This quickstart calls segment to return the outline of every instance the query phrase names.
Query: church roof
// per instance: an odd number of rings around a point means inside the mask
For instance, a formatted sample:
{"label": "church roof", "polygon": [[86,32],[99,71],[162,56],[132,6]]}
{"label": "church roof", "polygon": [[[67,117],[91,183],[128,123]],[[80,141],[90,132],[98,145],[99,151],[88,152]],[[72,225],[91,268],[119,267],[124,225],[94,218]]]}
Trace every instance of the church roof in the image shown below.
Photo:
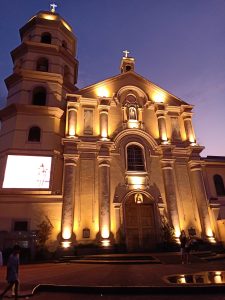
{"label": "church roof", "polygon": [[97,94],[97,90],[101,87],[108,91],[108,97],[112,97],[114,95],[123,87],[127,86],[131,87],[134,86],[139,88],[144,91],[147,96],[149,100],[154,100],[154,95],[159,94],[163,95],[165,99],[164,103],[174,106],[187,105],[191,105],[186,102],[167,91],[159,86],[133,71],[127,71],[127,72],[108,78],[102,81],[98,82],[86,87],[79,89],[76,93],[88,98],[96,98]]}
{"label": "church roof", "polygon": [[50,12],[48,11],[40,11],[35,15],[21,28],[20,29],[20,35],[22,40],[24,34],[28,31],[35,25],[37,24],[51,28],[51,26],[60,26],[62,30],[63,30],[68,34],[70,34],[73,38],[74,34],[72,28],[59,14]]}

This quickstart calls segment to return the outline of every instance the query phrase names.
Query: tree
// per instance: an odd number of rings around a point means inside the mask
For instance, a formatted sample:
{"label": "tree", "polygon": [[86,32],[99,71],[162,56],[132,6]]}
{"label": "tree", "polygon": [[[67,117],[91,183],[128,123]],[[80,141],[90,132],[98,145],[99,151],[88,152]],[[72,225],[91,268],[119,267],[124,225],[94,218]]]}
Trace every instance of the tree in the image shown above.
{"label": "tree", "polygon": [[46,243],[50,236],[51,235],[53,226],[52,225],[49,221],[45,221],[45,220],[38,225],[37,226],[37,244],[39,248],[45,248]]}
{"label": "tree", "polygon": [[171,226],[165,216],[161,216],[161,221],[162,235],[162,239],[164,243],[169,245],[170,244],[174,244],[176,243],[175,236],[175,231],[173,227],[174,226]]}

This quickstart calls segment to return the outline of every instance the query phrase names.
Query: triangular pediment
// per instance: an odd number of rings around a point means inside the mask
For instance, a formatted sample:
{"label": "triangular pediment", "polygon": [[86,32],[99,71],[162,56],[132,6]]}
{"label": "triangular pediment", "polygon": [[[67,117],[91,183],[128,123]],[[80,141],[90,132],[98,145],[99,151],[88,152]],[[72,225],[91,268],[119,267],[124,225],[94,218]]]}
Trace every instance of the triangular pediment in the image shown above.
{"label": "triangular pediment", "polygon": [[172,106],[189,105],[189,104],[157,85],[138,74],[132,71],[126,72],[104,80],[83,88],[77,91],[76,93],[81,95],[86,98],[95,98],[99,96],[98,93],[99,89],[104,89],[108,94],[104,96],[112,97],[118,93],[121,89],[127,86],[130,87],[135,87],[143,91],[146,95],[149,101],[154,101],[155,94],[161,95],[165,98],[165,103]]}

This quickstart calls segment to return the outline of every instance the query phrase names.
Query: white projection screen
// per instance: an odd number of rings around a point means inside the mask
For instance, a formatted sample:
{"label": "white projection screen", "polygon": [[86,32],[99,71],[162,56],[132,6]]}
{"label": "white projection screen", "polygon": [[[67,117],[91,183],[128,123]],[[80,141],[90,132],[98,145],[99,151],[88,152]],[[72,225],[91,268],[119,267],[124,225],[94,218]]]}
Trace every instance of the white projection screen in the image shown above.
{"label": "white projection screen", "polygon": [[48,189],[50,180],[51,162],[52,158],[43,156],[28,156],[12,155],[8,155],[7,160],[4,178],[3,184],[2,188],[18,188],[41,189]]}

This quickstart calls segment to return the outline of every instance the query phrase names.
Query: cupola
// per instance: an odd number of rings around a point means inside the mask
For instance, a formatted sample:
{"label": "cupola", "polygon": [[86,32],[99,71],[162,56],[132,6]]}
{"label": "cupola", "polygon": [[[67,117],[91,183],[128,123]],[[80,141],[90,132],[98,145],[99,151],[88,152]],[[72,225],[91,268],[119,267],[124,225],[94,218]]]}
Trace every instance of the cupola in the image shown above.
{"label": "cupola", "polygon": [[121,73],[129,72],[130,71],[134,71],[135,59],[133,57],[129,57],[128,54],[130,54],[130,52],[126,50],[124,52],[123,50],[124,56],[122,58],[120,67],[121,71]]}

